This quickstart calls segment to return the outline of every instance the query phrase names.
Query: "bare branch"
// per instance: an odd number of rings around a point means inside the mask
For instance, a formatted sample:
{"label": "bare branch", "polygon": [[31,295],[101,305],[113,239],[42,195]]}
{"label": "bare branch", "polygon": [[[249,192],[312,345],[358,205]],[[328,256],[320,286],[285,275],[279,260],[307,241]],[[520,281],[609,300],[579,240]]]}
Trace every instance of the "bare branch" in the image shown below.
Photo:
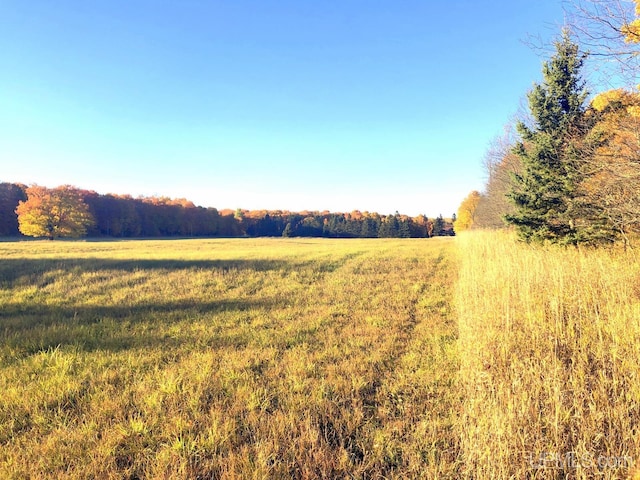
{"label": "bare branch", "polygon": [[584,50],[588,52],[591,59],[591,67],[601,77],[600,81],[609,84],[621,84],[630,86],[637,82],[638,72],[640,72],[640,37],[635,31],[624,28],[635,20],[634,2],[619,0],[564,0],[564,8],[568,26]]}

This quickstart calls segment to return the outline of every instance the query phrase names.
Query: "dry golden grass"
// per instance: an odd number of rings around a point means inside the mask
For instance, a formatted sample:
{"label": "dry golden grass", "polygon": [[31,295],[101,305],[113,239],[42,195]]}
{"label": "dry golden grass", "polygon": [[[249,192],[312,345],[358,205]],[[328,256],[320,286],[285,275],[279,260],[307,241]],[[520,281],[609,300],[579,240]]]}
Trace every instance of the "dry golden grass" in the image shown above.
{"label": "dry golden grass", "polygon": [[105,242],[25,242],[0,245],[0,478],[221,478],[467,478],[474,479],[639,478],[635,464],[640,455],[640,264],[631,253],[530,247],[500,233],[471,232],[456,239],[398,240],[256,239]]}
{"label": "dry golden grass", "polygon": [[559,478],[626,478],[640,453],[640,264],[631,253],[533,247],[517,243],[507,234],[472,232],[459,237],[461,263],[457,293],[459,323],[460,387],[465,393],[460,425],[462,461],[461,477],[482,479]]}
{"label": "dry golden grass", "polygon": [[458,417],[462,398],[456,381],[459,368],[456,320],[452,305],[456,266],[452,261],[452,239],[407,240],[235,239],[108,242],[34,242],[0,243],[0,478],[456,478],[460,477]]}

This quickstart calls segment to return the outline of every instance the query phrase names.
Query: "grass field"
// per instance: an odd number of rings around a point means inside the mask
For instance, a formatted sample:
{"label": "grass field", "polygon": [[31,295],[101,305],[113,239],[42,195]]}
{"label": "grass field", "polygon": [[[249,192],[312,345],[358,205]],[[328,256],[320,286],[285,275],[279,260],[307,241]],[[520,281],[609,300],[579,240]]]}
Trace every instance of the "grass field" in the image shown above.
{"label": "grass field", "polygon": [[640,451],[640,264],[634,252],[598,251],[527,246],[502,233],[473,232],[456,238],[389,240],[266,239],[0,243],[0,479],[83,478],[313,479],[317,478],[620,479],[632,477]]}
{"label": "grass field", "polygon": [[461,259],[457,289],[460,365],[460,388],[464,391],[460,433],[461,473],[464,478],[621,479],[632,473],[640,453],[640,264],[634,252],[533,247],[517,243],[510,236],[495,232],[474,232],[457,238]]}
{"label": "grass field", "polygon": [[36,242],[0,243],[0,478],[455,478],[459,471],[459,434],[455,427],[461,401],[457,380],[459,361],[453,292],[456,273],[453,239],[406,240],[232,239],[99,242]]}

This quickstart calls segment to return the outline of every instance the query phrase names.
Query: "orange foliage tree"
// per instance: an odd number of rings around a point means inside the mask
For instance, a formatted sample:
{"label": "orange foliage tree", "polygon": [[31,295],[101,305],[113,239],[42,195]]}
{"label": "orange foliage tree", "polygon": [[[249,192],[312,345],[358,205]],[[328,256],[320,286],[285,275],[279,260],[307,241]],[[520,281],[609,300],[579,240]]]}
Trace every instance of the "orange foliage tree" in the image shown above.
{"label": "orange foliage tree", "polygon": [[81,192],[71,186],[66,185],[51,189],[40,186],[34,185],[26,189],[27,200],[19,202],[16,212],[18,218],[19,230],[23,235],[37,237],[45,237],[51,240],[60,237],[80,237],[86,235],[86,229],[93,224],[93,218],[87,205],[84,201]]}
{"label": "orange foliage tree", "polygon": [[591,113],[597,118],[588,138],[594,146],[584,160],[585,178],[582,187],[585,203],[598,211],[604,217],[614,230],[625,237],[631,231],[640,232],[640,94],[620,89],[600,93],[591,101]]}

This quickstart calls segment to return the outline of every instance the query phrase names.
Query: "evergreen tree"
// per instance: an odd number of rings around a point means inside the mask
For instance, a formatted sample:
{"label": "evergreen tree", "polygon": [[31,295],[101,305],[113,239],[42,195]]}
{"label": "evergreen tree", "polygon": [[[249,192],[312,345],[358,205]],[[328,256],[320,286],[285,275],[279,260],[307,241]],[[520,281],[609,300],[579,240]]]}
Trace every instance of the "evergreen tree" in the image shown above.
{"label": "evergreen tree", "polygon": [[406,218],[402,218],[397,215],[398,221],[398,236],[401,238],[409,238],[413,235],[411,235],[410,220]]}
{"label": "evergreen tree", "polygon": [[432,236],[441,236],[444,234],[445,222],[443,217],[441,213],[434,221],[433,224]]}
{"label": "evergreen tree", "polygon": [[293,236],[293,228],[291,222],[288,222],[285,227],[282,233],[282,237],[289,237]]}
{"label": "evergreen tree", "polygon": [[360,233],[360,237],[365,238],[369,238],[373,236],[373,232],[372,223],[371,219],[367,218],[366,218],[364,219],[363,219]]}
{"label": "evergreen tree", "polygon": [[378,230],[378,236],[381,238],[391,238],[398,237],[399,225],[398,220],[395,215],[390,215],[383,219]]}
{"label": "evergreen tree", "polygon": [[574,244],[582,239],[576,223],[578,213],[574,203],[580,178],[578,165],[580,142],[586,131],[585,118],[585,102],[587,95],[580,73],[586,55],[580,53],[577,45],[571,41],[567,32],[563,32],[561,40],[556,43],[556,53],[543,67],[543,82],[534,86],[528,97],[533,124],[528,126],[521,122],[516,126],[523,139],[514,146],[514,153],[522,160],[522,173],[514,176],[515,185],[509,196],[515,207],[515,212],[505,216],[505,220],[516,227],[521,238],[527,241],[548,241]]}
{"label": "evergreen tree", "polygon": [[399,236],[399,218],[398,220],[399,215],[396,211],[396,215],[390,216],[388,217],[389,223],[389,237],[396,238]]}

